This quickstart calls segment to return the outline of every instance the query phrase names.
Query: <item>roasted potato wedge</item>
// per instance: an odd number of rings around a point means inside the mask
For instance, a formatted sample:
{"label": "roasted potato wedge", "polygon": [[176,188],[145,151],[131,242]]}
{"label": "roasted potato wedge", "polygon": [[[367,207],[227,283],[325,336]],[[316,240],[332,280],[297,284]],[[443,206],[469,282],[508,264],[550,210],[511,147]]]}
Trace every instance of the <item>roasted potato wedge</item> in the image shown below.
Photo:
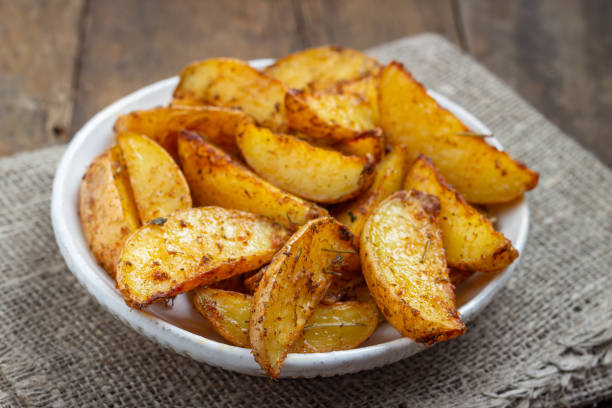
{"label": "roasted potato wedge", "polygon": [[327,89],[335,86],[337,82],[342,81],[356,79],[369,74],[378,72],[381,68],[380,62],[356,50],[334,46],[324,46],[300,51],[277,60],[273,65],[265,69],[265,73],[280,80],[289,87],[295,89],[302,89],[307,88],[313,90]]}
{"label": "roasted potato wedge", "polygon": [[360,256],[365,279],[375,300],[386,319],[403,335],[419,342],[430,344],[455,337],[464,333],[466,329],[458,315],[455,305],[455,298],[452,285],[449,281],[449,271],[445,258],[441,231],[438,224],[439,210],[439,201],[436,197],[415,190],[396,192],[381,203],[366,221],[361,236]]}
{"label": "roasted potato wedge", "polygon": [[379,92],[380,123],[388,142],[394,145],[406,145],[410,160],[415,160],[420,153],[428,156],[445,179],[469,202],[479,204],[490,204],[507,202],[518,198],[526,191],[534,188],[538,181],[538,174],[487,143],[482,137],[469,135],[469,129],[452,114],[438,105],[436,101],[427,94],[425,88],[419,83],[399,63],[395,62],[387,66],[381,74]]}
{"label": "roasted potato wedge", "polygon": [[213,327],[217,333],[230,343],[239,347],[250,348],[248,331],[252,305],[252,296],[227,290],[208,288],[199,288],[194,291],[194,304],[196,308],[207,320]]}
{"label": "roasted potato wedge", "polygon": [[113,277],[115,276],[115,267],[119,259],[122,246],[129,235],[139,227],[140,223],[138,215],[127,176],[127,170],[122,164],[122,157],[118,147],[114,146],[95,158],[86,171],[79,191],[79,212],[84,234],[92,253],[100,265]]}
{"label": "roasted potato wedge", "polygon": [[491,272],[500,270],[511,264],[518,256],[518,252],[501,232],[496,231],[489,220],[466,202],[461,195],[448,185],[434,167],[432,162],[426,157],[421,155],[409,171],[405,180],[404,189],[414,189],[437,196],[440,201],[440,223],[447,262],[451,268],[476,271]]}
{"label": "roasted potato wedge", "polygon": [[[378,311],[374,303],[366,302],[349,301],[336,303],[332,305],[318,305],[308,320],[301,335],[295,343],[291,351],[297,353],[310,353],[325,352],[355,348],[370,337],[378,323]],[[208,288],[198,288],[195,292],[194,303],[196,307],[207,319],[218,333],[230,343],[241,347],[250,348],[248,335],[249,321],[253,300],[252,296],[234,292]]]}
{"label": "roasted potato wedge", "polygon": [[369,155],[373,157],[375,162],[379,162],[384,157],[386,146],[385,139],[382,133],[381,129],[377,128],[361,134],[355,138],[346,140],[333,145],[333,148],[347,155],[352,155],[364,157]]}
{"label": "roasted potato wedge", "polygon": [[379,119],[378,91],[379,81],[379,73],[375,74],[367,75],[356,80],[342,81],[337,85],[336,92],[343,93],[349,93],[358,94],[367,99],[367,103],[371,105],[372,120],[378,127]]}
{"label": "roasted potato wedge", "polygon": [[127,167],[131,186],[140,218],[142,222],[146,223],[156,218],[166,216],[174,211],[192,207],[192,202],[189,187],[180,169],[169,154],[162,147],[146,136],[130,132],[124,132],[117,135],[117,142],[120,148]]}
{"label": "roasted potato wedge", "polygon": [[236,210],[230,210],[217,207],[199,207],[175,212],[166,218],[158,218],[138,229],[126,242],[123,248],[117,270],[117,284],[126,302],[133,307],[141,308],[155,301],[162,300],[190,290],[201,285],[208,285],[248,271],[254,270],[269,262],[288,237],[287,230],[263,217]]}
{"label": "roasted potato wedge", "polygon": [[356,196],[369,187],[373,178],[374,161],[372,157],[347,156],[335,151],[313,146],[307,142],[290,135],[275,133],[268,129],[257,126],[251,123],[241,122],[238,127],[237,143],[247,163],[261,176],[278,187],[308,200],[324,203],[334,203],[344,201]]}
{"label": "roasted potato wedge", "polygon": [[323,217],[309,222],[297,231],[274,257],[270,264],[264,269],[262,278],[254,295],[254,302],[250,322],[249,336],[255,358],[267,374],[275,378],[279,375],[281,366],[288,352],[301,334],[316,305],[320,302],[332,281],[332,277],[351,261],[346,258],[357,257],[357,253],[352,245],[352,235],[346,227],[329,217]]}
{"label": "roasted potato wedge", "polygon": [[160,107],[149,110],[136,111],[120,116],[115,123],[114,127],[115,133],[132,132],[142,134],[150,138],[159,144],[171,154],[175,160],[178,160],[177,147],[177,139],[182,130],[193,130],[205,134],[209,140],[234,157],[239,157],[240,153],[235,142],[236,124],[247,115],[240,110],[210,106],[199,106],[190,108]]}
{"label": "roasted potato wedge", "polygon": [[286,113],[289,127],[303,133],[316,140],[331,143],[354,138],[366,131],[374,129],[377,125],[374,121],[374,111],[369,99],[360,94],[350,93],[322,92],[309,93],[304,91],[297,91],[293,90],[286,93],[285,98]]}
{"label": "roasted potato wedge", "polygon": [[264,126],[277,130],[284,130],[286,126],[284,100],[286,88],[280,81],[264,74],[251,67],[244,61],[226,58],[217,58],[195,63],[184,69],[180,76],[180,81],[174,92],[174,99],[190,99],[192,104],[194,99],[206,105],[210,105],[237,108],[254,117],[257,122]]}
{"label": "roasted potato wedge", "polygon": [[208,143],[198,135],[190,132],[184,132],[179,139],[179,157],[186,178],[197,206],[216,205],[227,208],[232,208],[266,216],[291,230],[295,230],[309,220],[327,215],[327,210],[283,191],[262,179],[213,145]]}
{"label": "roasted potato wedge", "polygon": [[359,197],[347,203],[343,203],[332,211],[335,218],[348,227],[355,236],[357,245],[364,224],[366,220],[380,202],[396,191],[401,190],[407,170],[406,151],[401,147],[395,147],[376,167],[374,182],[366,192]]}

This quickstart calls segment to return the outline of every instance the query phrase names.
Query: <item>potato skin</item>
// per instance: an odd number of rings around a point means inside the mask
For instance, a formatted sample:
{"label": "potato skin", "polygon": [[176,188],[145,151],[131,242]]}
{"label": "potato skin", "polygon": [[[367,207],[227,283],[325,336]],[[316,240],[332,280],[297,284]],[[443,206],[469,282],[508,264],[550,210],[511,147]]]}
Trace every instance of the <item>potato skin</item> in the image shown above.
{"label": "potato skin", "polygon": [[122,202],[130,199],[130,197],[123,196],[119,186],[121,173],[127,171],[122,168],[117,156],[120,154],[116,147],[107,150],[94,159],[84,174],[79,193],[79,213],[85,238],[94,256],[100,265],[114,278],[116,265],[119,260],[122,246],[125,241],[132,232],[138,228],[139,224],[137,212],[130,213],[124,210],[124,205],[128,211],[131,204]]}
{"label": "potato skin", "polygon": [[191,189],[196,206],[215,205],[227,208],[233,208],[265,216],[289,229],[294,231],[309,220],[327,215],[327,210],[283,191],[262,179],[226,154],[193,132],[183,132],[179,139],[179,157],[186,178]]}
{"label": "potato skin", "polygon": [[348,227],[356,238],[356,244],[358,245],[360,235],[366,220],[375,209],[378,204],[390,195],[401,189],[407,170],[406,151],[401,147],[395,147],[376,167],[374,181],[368,190],[354,200],[338,205],[332,212],[335,218]]}
{"label": "potato skin", "polygon": [[442,241],[442,235],[438,225],[439,207],[439,200],[434,196],[413,190],[396,192],[381,203],[367,220],[361,235],[361,249],[360,254],[363,271],[368,287],[385,318],[403,335],[419,342],[430,344],[459,336],[465,332],[465,328],[456,311],[453,287],[449,280],[449,270],[446,263]]}
{"label": "potato skin", "polygon": [[134,111],[119,117],[114,126],[115,133],[128,132],[139,133],[150,138],[162,146],[178,162],[177,139],[182,130],[192,130],[206,134],[207,138],[222,149],[235,157],[239,157],[240,153],[235,142],[235,132],[237,123],[247,116],[244,112],[234,109],[211,106],[185,106],[181,107],[159,107],[148,110]]}
{"label": "potato skin", "polygon": [[440,222],[447,261],[450,267],[470,271],[494,272],[503,269],[512,263],[518,256],[518,252],[501,232],[496,231],[489,220],[466,202],[461,195],[445,182],[443,178],[437,171],[430,160],[421,154],[406,176],[404,187],[407,191],[411,188],[437,196],[440,200],[441,210]]}
{"label": "potato skin", "polygon": [[117,141],[128,170],[130,182],[140,217],[144,224],[156,218],[165,216],[177,210],[189,208],[193,205],[189,187],[181,170],[168,153],[158,144],[146,136],[130,132],[125,132],[117,135]]}
{"label": "potato skin", "polygon": [[419,83],[396,61],[386,67],[381,74],[379,89],[380,124],[390,144],[406,146],[410,160],[415,160],[420,153],[428,156],[445,179],[470,203],[483,204],[492,204],[512,201],[537,185],[538,174],[512,158],[507,153],[499,151],[480,137],[461,134],[470,130],[448,111],[442,108],[426,92],[423,86]]}
{"label": "potato skin", "polygon": [[292,90],[285,94],[286,113],[289,127],[305,134],[313,139],[327,143],[337,142],[358,137],[363,132],[374,129],[376,125],[373,120],[374,112],[368,99],[359,94],[351,93],[323,92],[310,93]]}
{"label": "potato skin", "polygon": [[158,219],[139,228],[126,242],[121,253],[121,260],[117,268],[117,281],[118,287],[127,303],[132,307],[141,308],[153,303],[188,291],[200,285],[208,285],[242,273],[254,270],[267,263],[288,238],[288,232],[277,224],[271,222],[267,218],[236,210],[230,210],[217,207],[200,207],[175,212],[167,217]]}
{"label": "potato skin", "polygon": [[373,58],[367,56],[359,51],[343,47],[329,46],[320,47],[303,50],[279,59],[272,66],[265,68],[264,73],[280,80],[290,88],[297,89],[322,90],[331,88],[341,81],[356,79],[379,71],[381,67],[380,63]]}
{"label": "potato skin", "polygon": [[344,201],[356,196],[369,187],[373,179],[374,162],[372,157],[346,156],[336,151],[313,146],[307,142],[290,135],[274,133],[268,129],[259,127],[251,123],[242,122],[238,127],[237,143],[247,163],[263,178],[280,188],[308,200],[323,203],[334,203]]}
{"label": "potato skin", "polygon": [[286,130],[284,99],[286,88],[281,82],[256,70],[243,61],[227,58],[215,58],[191,64],[180,73],[180,81],[174,92],[174,98],[178,100],[183,99],[187,100],[192,106],[196,100],[205,105],[210,105],[237,108],[255,118],[257,122],[264,126],[277,130]]}
{"label": "potato skin", "polygon": [[255,292],[250,324],[249,336],[255,359],[269,376],[276,378],[279,374],[281,366],[288,352],[300,335],[307,321],[331,284],[332,278],[344,265],[352,263],[346,258],[357,257],[357,253],[351,243],[353,237],[346,227],[329,217],[324,217],[308,222],[297,231],[274,257],[269,265],[264,269],[262,278]]}

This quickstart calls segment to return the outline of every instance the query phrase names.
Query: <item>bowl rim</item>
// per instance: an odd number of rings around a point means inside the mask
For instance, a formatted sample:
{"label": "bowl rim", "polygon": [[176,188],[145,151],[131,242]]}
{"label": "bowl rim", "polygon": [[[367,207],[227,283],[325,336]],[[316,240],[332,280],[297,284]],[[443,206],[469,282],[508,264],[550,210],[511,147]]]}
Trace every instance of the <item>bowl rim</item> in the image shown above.
{"label": "bowl rim", "polygon": [[[71,234],[62,214],[64,208],[72,206],[68,201],[73,199],[66,191],[71,165],[76,155],[101,123],[138,101],[157,91],[175,87],[178,82],[178,75],[148,85],[117,100],[94,115],[74,136],[60,159],[53,182],[51,202],[51,217],[56,240],[67,265],[77,279],[98,302],[116,317],[142,334],[179,353],[212,365],[248,374],[263,375],[261,369],[256,365],[249,349],[222,343],[191,332],[153,315],[145,310],[135,310],[126,305],[118,291],[108,296],[107,283],[103,281],[99,273],[100,267],[78,249],[75,241],[76,237]],[[284,363],[281,377],[310,377],[329,374],[324,370],[331,368],[330,375],[354,372],[387,364],[409,356],[427,347],[402,336],[393,340],[348,350],[305,354],[290,353]],[[467,322],[481,311],[506,283],[518,263],[518,259],[482,288],[478,294],[459,309],[462,319]],[[461,106],[435,91],[428,90],[429,94],[444,107],[461,116],[464,122],[468,122],[471,129],[479,133],[490,134],[490,130],[474,116]],[[513,244],[522,253],[526,243],[529,224],[529,210],[525,200],[515,203],[521,212],[518,238]],[[271,59],[248,61],[257,69],[271,64]],[[347,370],[346,366],[360,360],[368,362],[367,367]],[[492,136],[486,140],[501,149],[501,144]],[[402,357],[390,359],[381,357],[394,354]]]}

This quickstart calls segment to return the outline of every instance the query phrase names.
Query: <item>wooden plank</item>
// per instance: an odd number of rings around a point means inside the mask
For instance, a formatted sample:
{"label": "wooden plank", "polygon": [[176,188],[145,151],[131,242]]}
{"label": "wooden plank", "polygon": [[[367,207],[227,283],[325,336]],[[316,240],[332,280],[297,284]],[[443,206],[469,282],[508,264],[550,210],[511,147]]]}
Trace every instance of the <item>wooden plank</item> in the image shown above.
{"label": "wooden plank", "polygon": [[191,61],[218,56],[238,57],[243,59],[280,56],[301,46],[297,35],[292,3],[284,1],[270,1],[258,2],[248,1],[189,0],[179,1],[151,0],[145,2],[138,0],[116,1],[92,1],[85,23],[85,37],[72,131],[76,130],[96,112],[114,100],[150,83],[179,73],[182,68]]}
{"label": "wooden plank", "polygon": [[83,0],[18,1],[8,0],[0,0],[0,31],[3,45],[0,54],[0,133],[0,156],[44,146],[67,140],[68,136],[67,128],[70,124],[73,98],[73,76],[78,47],[79,22],[83,5]]}
{"label": "wooden plank", "polygon": [[450,0],[433,0],[429,1],[407,0],[382,0],[378,1],[364,0],[344,1],[340,0],[295,1],[299,27],[303,40],[303,48],[330,43],[361,49],[410,35],[426,31],[440,33],[456,44],[459,43],[453,17],[452,5]]}
{"label": "wooden plank", "polygon": [[572,0],[558,0],[494,2],[487,0],[460,0],[458,10],[468,49],[477,59],[507,82],[530,103],[561,128],[579,141],[608,165],[612,167],[612,146],[610,132],[612,128],[612,77],[610,71],[612,64],[612,2],[605,0],[576,1]]}

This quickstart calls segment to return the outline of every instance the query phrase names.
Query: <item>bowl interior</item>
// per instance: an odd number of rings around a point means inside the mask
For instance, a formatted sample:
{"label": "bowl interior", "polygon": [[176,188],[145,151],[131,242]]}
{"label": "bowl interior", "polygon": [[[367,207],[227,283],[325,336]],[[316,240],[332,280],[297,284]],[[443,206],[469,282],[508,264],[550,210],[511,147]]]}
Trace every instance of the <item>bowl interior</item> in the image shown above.
{"label": "bowl interior", "polygon": [[[81,178],[90,162],[99,154],[113,143],[113,124],[118,116],[135,110],[151,108],[167,104],[178,81],[177,76],[150,85],[119,100],[98,113],[75,135],[59,165],[53,187],[52,208],[53,225],[60,248],[69,267],[85,287],[110,311],[128,324],[181,353],[185,353],[199,360],[250,374],[261,373],[251,357],[249,350],[229,345],[214,331],[206,321],[192,306],[190,296],[186,294],[177,296],[171,307],[160,304],[156,304],[143,311],[132,310],[127,307],[115,287],[115,283],[97,263],[90,253],[82,232],[77,210],[78,192]],[[480,311],[505,283],[516,263],[498,275],[485,275],[477,274],[460,285],[457,291],[457,300],[463,320],[468,320]],[[367,342],[357,349],[323,354],[327,356],[334,355],[345,362],[396,350],[410,348],[416,353],[421,347],[402,337],[388,324],[383,324]],[[498,228],[511,240],[516,248],[522,251],[526,239],[528,223],[528,212],[526,204],[522,200],[505,205],[492,207],[488,210],[498,217]],[[301,370],[306,366],[321,363],[316,354],[306,355],[291,354],[286,361],[282,372],[291,376],[321,375],[324,367],[309,373]],[[428,91],[441,105],[455,114],[474,132],[489,134],[490,130],[464,109],[436,92]],[[258,68],[269,64],[271,60],[258,60],[250,62]],[[502,148],[495,139],[489,138],[490,143]]]}

